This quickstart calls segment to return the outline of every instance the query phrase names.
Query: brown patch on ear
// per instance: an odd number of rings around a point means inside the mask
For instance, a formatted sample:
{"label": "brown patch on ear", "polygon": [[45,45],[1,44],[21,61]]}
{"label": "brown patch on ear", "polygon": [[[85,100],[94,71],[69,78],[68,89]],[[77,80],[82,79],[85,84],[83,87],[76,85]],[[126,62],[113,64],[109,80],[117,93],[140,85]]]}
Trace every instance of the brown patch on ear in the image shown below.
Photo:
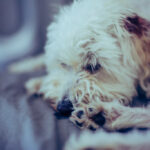
{"label": "brown patch on ear", "polygon": [[136,55],[136,53],[138,57],[136,57],[137,65],[138,63],[140,67],[139,76],[139,81],[140,85],[142,88],[146,93],[147,97],[150,97],[150,22],[147,20],[137,15],[135,15],[133,16],[127,17],[125,21],[123,22],[125,23],[124,26],[126,30],[130,33],[131,33],[131,39],[134,45],[135,49],[136,50],[134,54],[134,59]]}
{"label": "brown patch on ear", "polygon": [[139,16],[135,14],[134,16],[128,16],[124,21],[124,26],[127,31],[131,33],[135,34],[139,37],[140,37],[148,31],[148,28],[150,28],[150,22],[149,22],[145,19],[141,17],[139,17]]}

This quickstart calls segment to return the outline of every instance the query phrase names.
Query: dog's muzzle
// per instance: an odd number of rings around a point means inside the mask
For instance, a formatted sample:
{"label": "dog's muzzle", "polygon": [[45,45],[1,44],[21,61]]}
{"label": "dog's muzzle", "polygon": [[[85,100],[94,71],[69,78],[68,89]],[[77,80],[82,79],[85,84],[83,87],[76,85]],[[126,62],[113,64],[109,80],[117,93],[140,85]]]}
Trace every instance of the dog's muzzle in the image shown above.
{"label": "dog's muzzle", "polygon": [[64,98],[61,102],[58,103],[57,107],[57,111],[62,115],[66,116],[70,116],[72,111],[75,110],[73,108],[73,104],[72,103],[68,98]]}

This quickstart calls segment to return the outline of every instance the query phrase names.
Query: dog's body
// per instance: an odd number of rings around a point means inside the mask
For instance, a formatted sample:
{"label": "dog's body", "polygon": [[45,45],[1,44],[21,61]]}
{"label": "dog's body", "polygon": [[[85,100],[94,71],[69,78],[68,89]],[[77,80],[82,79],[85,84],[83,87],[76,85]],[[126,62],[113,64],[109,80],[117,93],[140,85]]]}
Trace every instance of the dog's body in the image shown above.
{"label": "dog's body", "polygon": [[[141,17],[134,9],[130,9],[125,2],[116,0],[75,0],[71,6],[63,8],[55,18],[55,21],[49,26],[47,35],[48,39],[45,49],[45,57],[41,57],[45,62],[47,70],[47,76],[31,80],[25,85],[30,93],[42,93],[46,99],[50,99],[52,107],[62,114],[71,115],[70,120],[82,128],[86,128],[95,129],[101,127],[112,130],[134,126],[137,127],[150,127],[150,108],[132,108],[128,105],[132,102],[133,97],[137,95],[137,84],[141,87],[148,97],[150,96],[150,88],[149,84],[150,70],[150,22],[144,18],[144,15],[141,10]],[[35,68],[36,65],[28,68],[29,70]],[[42,62],[38,57],[37,62]],[[17,70],[15,65],[12,69]],[[19,64],[17,68],[22,68]]]}

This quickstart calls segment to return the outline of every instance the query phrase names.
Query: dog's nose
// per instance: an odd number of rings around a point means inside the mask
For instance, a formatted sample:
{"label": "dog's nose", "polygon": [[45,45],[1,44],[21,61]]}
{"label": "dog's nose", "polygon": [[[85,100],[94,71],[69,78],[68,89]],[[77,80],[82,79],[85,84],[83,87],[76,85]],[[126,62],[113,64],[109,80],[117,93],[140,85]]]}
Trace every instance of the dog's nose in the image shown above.
{"label": "dog's nose", "polygon": [[66,116],[70,116],[72,111],[73,111],[73,104],[72,103],[69,99],[65,98],[65,99],[58,103],[57,107],[57,111],[62,115]]}
{"label": "dog's nose", "polygon": [[103,126],[105,124],[106,120],[103,114],[103,112],[99,112],[99,113],[91,117],[91,118],[94,122],[100,126]]}

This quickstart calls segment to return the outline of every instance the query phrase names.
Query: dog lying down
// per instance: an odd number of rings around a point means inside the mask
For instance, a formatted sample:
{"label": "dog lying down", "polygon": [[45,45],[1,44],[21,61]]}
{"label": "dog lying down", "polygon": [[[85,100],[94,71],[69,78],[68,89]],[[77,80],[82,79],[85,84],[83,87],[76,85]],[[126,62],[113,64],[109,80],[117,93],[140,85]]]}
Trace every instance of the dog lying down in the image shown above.
{"label": "dog lying down", "polygon": [[[53,108],[62,115],[70,116],[70,120],[75,124],[82,129],[88,128],[94,130],[101,128],[111,131],[129,127],[150,128],[150,110],[149,106],[145,107],[131,107],[130,104],[132,103],[133,97],[137,96],[137,85],[146,93],[148,99],[150,95],[150,23],[147,18],[147,13],[143,13],[141,8],[136,6],[137,1],[133,0],[128,2],[121,0],[75,0],[72,4],[61,9],[58,15],[55,16],[54,21],[48,28],[47,33],[47,41],[44,55],[29,59],[22,62],[11,65],[10,69],[14,72],[24,72],[33,71],[45,65],[47,70],[47,75],[42,77],[32,79],[27,82],[25,86],[30,94],[36,93],[43,94],[44,98],[49,100]],[[137,141],[141,138],[140,133],[134,133],[127,137],[117,134],[111,134],[111,136],[107,133],[98,131],[95,135],[84,134],[85,140],[82,135],[80,139],[83,143],[78,141],[79,145],[71,141],[68,145],[73,150],[71,143],[79,146],[73,149],[85,149],[81,146],[89,145],[89,149],[115,149],[119,150],[126,149],[138,149],[137,145],[141,144]],[[140,148],[139,149],[150,149],[150,145]],[[88,136],[92,137],[92,141],[88,140]],[[113,139],[106,143],[109,138]],[[143,145],[144,141],[140,141]],[[139,6],[143,7],[140,3]],[[133,6],[137,8],[136,10]],[[150,135],[149,138],[150,143]]]}

